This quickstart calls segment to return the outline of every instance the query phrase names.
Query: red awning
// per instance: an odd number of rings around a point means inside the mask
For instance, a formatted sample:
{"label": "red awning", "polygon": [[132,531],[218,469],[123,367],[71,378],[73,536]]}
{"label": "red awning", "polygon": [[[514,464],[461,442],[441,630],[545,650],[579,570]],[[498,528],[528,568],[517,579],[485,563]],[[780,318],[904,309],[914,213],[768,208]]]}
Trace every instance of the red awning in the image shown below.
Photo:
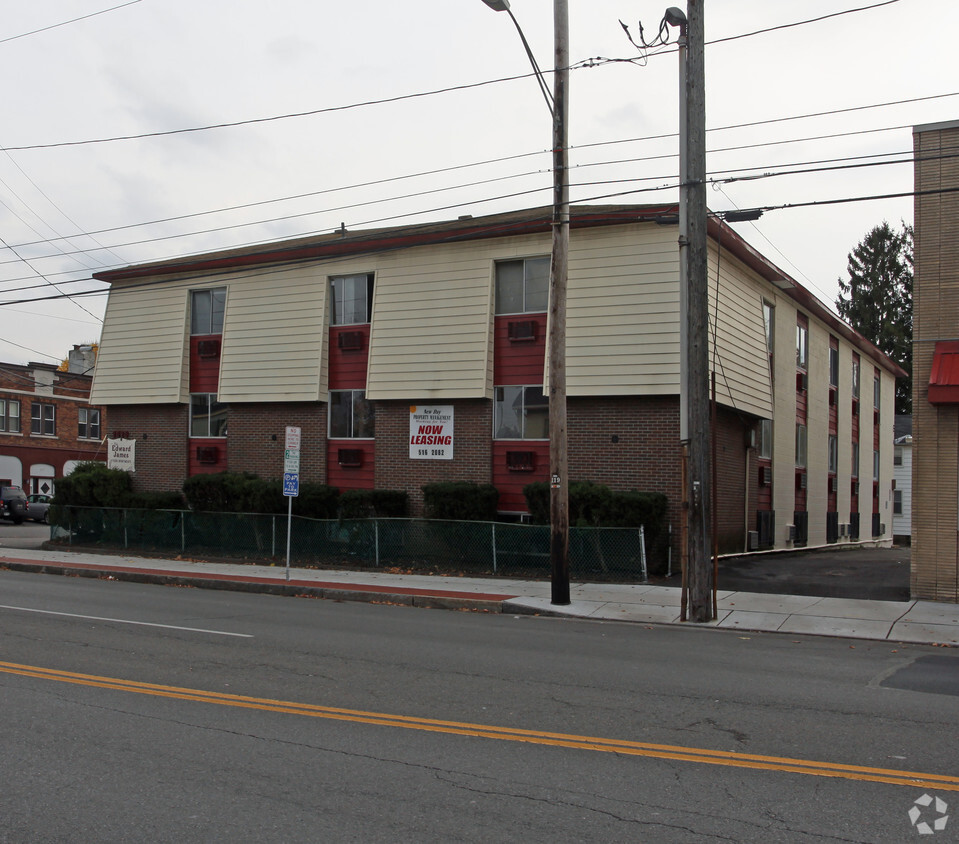
{"label": "red awning", "polygon": [[943,404],[959,404],[959,341],[941,341],[936,343],[935,348],[929,383],[928,398],[929,402],[936,405]]}

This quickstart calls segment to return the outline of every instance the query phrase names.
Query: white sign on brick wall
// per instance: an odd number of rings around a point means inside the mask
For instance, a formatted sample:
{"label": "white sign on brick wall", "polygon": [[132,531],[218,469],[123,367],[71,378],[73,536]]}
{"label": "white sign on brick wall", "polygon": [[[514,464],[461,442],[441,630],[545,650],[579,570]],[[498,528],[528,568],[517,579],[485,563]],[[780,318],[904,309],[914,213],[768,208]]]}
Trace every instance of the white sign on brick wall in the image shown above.
{"label": "white sign on brick wall", "polygon": [[453,406],[426,405],[428,406],[410,406],[410,459],[432,459],[453,460]]}

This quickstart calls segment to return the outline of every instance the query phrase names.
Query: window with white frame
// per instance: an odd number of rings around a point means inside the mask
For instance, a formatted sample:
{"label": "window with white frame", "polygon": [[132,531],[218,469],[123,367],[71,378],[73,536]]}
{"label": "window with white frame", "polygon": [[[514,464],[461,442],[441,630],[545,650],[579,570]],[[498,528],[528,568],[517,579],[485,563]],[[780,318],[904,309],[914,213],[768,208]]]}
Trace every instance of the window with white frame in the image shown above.
{"label": "window with white frame", "polygon": [[798,368],[805,370],[808,368],[809,346],[809,337],[808,326],[802,322],[798,322],[796,332],[796,363]]}
{"label": "window with white frame", "polygon": [[82,407],[78,409],[78,437],[84,439],[100,439],[100,410],[95,408],[86,408]]}
{"label": "window with white frame", "polygon": [[0,399],[0,431],[8,433],[21,433],[20,403],[19,400]]}
{"label": "window with white frame", "polygon": [[854,354],[852,365],[852,396],[855,400],[860,398],[860,384],[861,368],[859,354]]}
{"label": "window with white frame", "polygon": [[356,274],[330,277],[330,287],[332,307],[331,314],[331,324],[335,326],[365,324],[371,323],[373,297],[374,275],[370,273]]}
{"label": "window with white frame", "polygon": [[548,397],[544,395],[542,386],[503,386],[495,388],[494,397],[494,439],[548,439],[548,414],[549,404]]}
{"label": "window with white frame", "polygon": [[880,454],[879,450],[874,450],[873,467],[873,481],[878,483],[880,474]]}
{"label": "window with white frame", "polygon": [[217,394],[192,394],[190,408],[190,436],[196,438],[204,438],[208,437],[225,438],[227,434],[227,405],[217,402]]}
{"label": "window with white frame", "polygon": [[881,405],[881,381],[878,372],[874,377],[874,409],[878,411]]}
{"label": "window with white frame", "polygon": [[223,330],[226,295],[226,287],[191,291],[191,335],[203,335],[222,334]]}
{"label": "window with white frame", "polygon": [[329,392],[329,439],[373,439],[375,434],[375,410],[373,404],[365,398],[365,390],[335,390]]}
{"label": "window with white frame", "polygon": [[54,404],[34,402],[31,407],[31,434],[41,436],[56,436],[56,408]]}
{"label": "window with white frame", "polygon": [[801,424],[796,424],[796,431],[795,465],[799,468],[805,468],[807,459],[807,429],[805,425]]}
{"label": "window with white frame", "polygon": [[828,473],[835,474],[838,470],[838,438],[834,435],[829,435],[828,440]]}
{"label": "window with white frame", "polygon": [[893,511],[895,515],[903,515],[903,490],[896,489],[893,493],[894,498]]}
{"label": "window with white frame", "polygon": [[853,443],[852,446],[851,474],[852,478],[858,478],[859,474],[860,448],[858,443]]}
{"label": "window with white frame", "polygon": [[548,294],[550,270],[550,257],[496,262],[495,271],[495,314],[512,314],[545,312],[548,308]]}
{"label": "window with white frame", "polygon": [[771,459],[773,454],[772,427],[773,423],[771,419],[761,419],[757,427],[757,445],[758,457],[764,459]]}

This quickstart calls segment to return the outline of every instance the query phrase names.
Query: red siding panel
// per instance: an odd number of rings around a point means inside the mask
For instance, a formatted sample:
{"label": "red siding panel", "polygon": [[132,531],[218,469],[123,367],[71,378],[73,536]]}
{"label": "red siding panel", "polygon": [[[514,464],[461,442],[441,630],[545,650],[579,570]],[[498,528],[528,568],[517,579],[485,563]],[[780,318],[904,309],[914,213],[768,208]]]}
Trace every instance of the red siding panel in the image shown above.
{"label": "red siding panel", "polygon": [[[211,335],[207,336],[190,336],[190,393],[217,393],[218,389],[221,335]],[[204,355],[199,354],[201,343],[210,345],[204,347]],[[210,353],[214,347],[216,351],[215,355]]]}
{"label": "red siding panel", "polygon": [[[327,441],[327,485],[343,490],[360,489],[373,489],[375,484],[375,442],[370,440],[360,440],[343,439]],[[361,452],[360,466],[341,465],[339,459],[341,450]]]}
{"label": "red siding panel", "polygon": [[[496,317],[494,323],[494,382],[497,386],[508,385],[529,385],[542,384],[545,364],[546,336],[546,313],[542,314],[527,314]],[[510,340],[510,323],[533,323],[534,340],[521,339]]]}
{"label": "red siding panel", "polygon": [[[522,490],[525,485],[537,481],[547,481],[549,477],[549,443],[537,440],[519,441],[496,440],[492,446],[492,482],[499,492],[498,510],[502,512],[528,512],[528,507]],[[509,468],[507,452],[531,452],[533,456],[531,471],[519,471]]]}
{"label": "red siding panel", "polygon": [[[329,386],[330,390],[353,389],[365,389],[369,355],[370,326],[366,324],[360,325],[336,326],[330,328],[329,349]],[[361,344],[354,343],[355,335],[361,335]],[[341,335],[347,335],[344,339],[346,345],[341,345]]]}

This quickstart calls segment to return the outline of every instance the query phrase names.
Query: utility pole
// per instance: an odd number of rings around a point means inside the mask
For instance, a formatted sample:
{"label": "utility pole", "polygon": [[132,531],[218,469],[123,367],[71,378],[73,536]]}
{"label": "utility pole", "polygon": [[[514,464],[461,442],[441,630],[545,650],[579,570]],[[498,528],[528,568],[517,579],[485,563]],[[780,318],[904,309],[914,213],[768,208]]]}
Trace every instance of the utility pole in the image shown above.
{"label": "utility pole", "polygon": [[552,242],[549,288],[548,357],[549,401],[548,431],[549,435],[551,604],[570,605],[570,579],[568,553],[569,538],[568,460],[566,365],[566,324],[569,236],[568,113],[569,47],[568,0],[554,0],[554,87],[551,101],[545,80],[519,24],[510,10],[509,0],[482,0],[491,10],[508,12],[521,39],[552,116],[553,184]]}
{"label": "utility pole", "polygon": [[568,554],[569,534],[567,403],[566,376],[566,318],[569,235],[568,117],[569,41],[567,0],[554,0],[554,33],[553,160],[554,187],[553,192],[552,251],[550,281],[548,347],[549,361],[549,452],[551,483],[550,510],[551,604],[567,606],[570,602],[570,578]]}
{"label": "utility pole", "polygon": [[712,620],[711,523],[710,414],[709,397],[706,170],[705,153],[705,89],[703,0],[687,0],[685,91],[685,138],[681,139],[681,156],[685,156],[685,169],[681,201],[685,206],[687,244],[680,251],[685,254],[687,290],[686,359],[688,460],[687,467],[687,557],[688,618],[696,623]]}

